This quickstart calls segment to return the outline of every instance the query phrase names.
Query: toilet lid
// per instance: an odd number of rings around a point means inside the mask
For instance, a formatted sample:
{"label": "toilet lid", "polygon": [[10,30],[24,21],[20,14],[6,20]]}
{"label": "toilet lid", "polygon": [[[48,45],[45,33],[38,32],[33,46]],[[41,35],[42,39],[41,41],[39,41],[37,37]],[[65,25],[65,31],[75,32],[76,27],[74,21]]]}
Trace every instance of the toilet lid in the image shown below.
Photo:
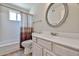
{"label": "toilet lid", "polygon": [[22,43],[23,48],[24,47],[31,48],[32,46],[32,40],[27,40],[23,42]]}

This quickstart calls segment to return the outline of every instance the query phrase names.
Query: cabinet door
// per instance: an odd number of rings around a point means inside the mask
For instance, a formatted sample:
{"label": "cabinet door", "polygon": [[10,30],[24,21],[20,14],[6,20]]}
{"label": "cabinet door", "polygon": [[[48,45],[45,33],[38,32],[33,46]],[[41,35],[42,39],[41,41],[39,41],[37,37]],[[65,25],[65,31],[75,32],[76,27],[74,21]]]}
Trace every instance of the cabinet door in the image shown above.
{"label": "cabinet door", "polygon": [[42,55],[47,56],[56,56],[53,52],[49,51],[46,49],[45,48],[43,52],[44,54]]}
{"label": "cabinet door", "polygon": [[58,55],[61,56],[78,56],[79,55],[79,51],[74,50],[64,46],[57,44],[54,43],[53,46],[53,52]]}
{"label": "cabinet door", "polygon": [[32,53],[33,56],[42,56],[42,47],[37,44],[33,42]]}
{"label": "cabinet door", "polygon": [[51,50],[51,45],[53,44],[49,41],[42,39],[38,38],[40,39],[37,39],[37,43],[44,47],[45,48],[49,50]]}

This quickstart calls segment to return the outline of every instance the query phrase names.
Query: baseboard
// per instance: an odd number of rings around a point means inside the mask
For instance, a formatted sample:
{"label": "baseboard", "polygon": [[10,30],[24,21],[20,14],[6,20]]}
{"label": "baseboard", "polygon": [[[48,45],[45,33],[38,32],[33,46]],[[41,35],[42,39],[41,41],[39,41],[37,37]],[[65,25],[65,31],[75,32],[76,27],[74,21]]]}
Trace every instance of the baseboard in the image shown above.
{"label": "baseboard", "polygon": [[14,42],[10,44],[9,43],[4,45],[0,46],[0,56],[5,55],[11,53],[20,49],[19,42]]}

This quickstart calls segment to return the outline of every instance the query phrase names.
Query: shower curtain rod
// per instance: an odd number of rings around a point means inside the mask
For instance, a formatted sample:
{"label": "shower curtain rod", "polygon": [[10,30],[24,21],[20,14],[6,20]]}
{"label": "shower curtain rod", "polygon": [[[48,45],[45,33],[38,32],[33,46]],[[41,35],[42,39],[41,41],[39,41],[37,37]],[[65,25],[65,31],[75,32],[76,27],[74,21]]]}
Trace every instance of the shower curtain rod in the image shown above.
{"label": "shower curtain rod", "polygon": [[0,4],[0,6],[6,7],[12,9],[19,11],[22,13],[33,16],[32,14],[24,12],[20,10],[10,7]]}

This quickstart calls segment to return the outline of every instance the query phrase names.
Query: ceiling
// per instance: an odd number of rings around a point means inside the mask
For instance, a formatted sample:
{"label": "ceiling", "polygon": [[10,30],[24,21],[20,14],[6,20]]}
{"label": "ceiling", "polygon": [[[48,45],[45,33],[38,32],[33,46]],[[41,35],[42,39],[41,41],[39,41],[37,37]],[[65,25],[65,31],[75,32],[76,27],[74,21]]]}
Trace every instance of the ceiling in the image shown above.
{"label": "ceiling", "polygon": [[25,9],[29,10],[34,7],[38,6],[40,3],[10,3],[13,5],[18,6]]}

